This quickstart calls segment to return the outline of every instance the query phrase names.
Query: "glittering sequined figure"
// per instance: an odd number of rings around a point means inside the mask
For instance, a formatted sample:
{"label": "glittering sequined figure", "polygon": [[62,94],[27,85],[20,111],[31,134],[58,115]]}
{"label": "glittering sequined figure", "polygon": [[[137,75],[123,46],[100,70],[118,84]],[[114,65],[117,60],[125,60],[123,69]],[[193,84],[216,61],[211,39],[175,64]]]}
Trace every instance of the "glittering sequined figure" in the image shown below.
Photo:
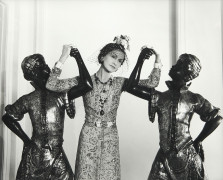
{"label": "glittering sequined figure", "polygon": [[[173,81],[166,81],[169,90],[164,92],[160,92],[153,89],[148,89],[137,85],[136,73],[131,74],[128,86],[128,90],[137,96],[149,100],[149,105],[150,119],[153,123],[155,113],[158,113],[158,119],[160,139],[160,148],[153,163],[151,171],[148,180],[203,180],[207,178],[203,165],[204,157],[203,151],[201,143],[221,122],[222,118],[218,113],[219,109],[211,105],[209,101],[208,101],[200,95],[192,92],[188,90],[189,85],[188,82],[198,76],[201,69],[200,61],[193,55],[189,54],[184,54],[179,57],[177,64],[172,67],[169,74]],[[194,113],[197,113],[200,117],[206,123],[202,131],[197,138],[193,142],[189,129],[191,120]]]}
{"label": "glittering sequined figure", "polygon": [[[35,90],[29,94],[23,96],[17,100],[14,104],[5,107],[6,114],[3,117],[3,122],[17,135],[24,141],[24,146],[21,161],[17,173],[16,180],[23,180],[73,180],[73,172],[62,147],[63,141],[64,122],[65,110],[66,109],[68,115],[72,118],[74,118],[75,112],[74,101],[67,102],[66,97],[66,93],[58,93],[49,91],[44,87],[49,76],[50,70],[48,66],[45,63],[43,56],[39,54],[35,54],[25,58],[22,63],[23,74],[26,79],[32,81]],[[25,133],[17,121],[21,120],[26,113],[29,113],[33,128],[32,138],[30,139]],[[81,86],[77,86],[78,91],[74,92],[80,96],[86,87],[86,83],[83,82]],[[79,92],[80,88],[83,91]]]}
{"label": "glittering sequined figure", "polygon": [[[75,180],[120,180],[121,178],[120,166],[119,143],[118,130],[117,132],[116,121],[117,111],[119,104],[121,94],[125,89],[126,78],[120,77],[110,77],[106,82],[102,82],[96,73],[91,76],[93,84],[93,90],[87,93],[83,96],[83,100],[85,109],[85,122],[82,128],[79,139],[79,144],[77,154],[75,172]],[[75,84],[76,78],[65,80],[58,79],[59,74],[56,74],[57,70],[50,74],[47,87],[52,90],[61,91],[68,89]],[[140,83],[149,87],[154,87],[158,85],[160,74],[160,69],[154,68],[151,74],[147,80],[141,80]],[[141,68],[144,60],[147,55],[146,49],[141,52],[141,55],[135,68]],[[116,44],[109,45],[110,50],[105,54],[112,52],[108,57],[114,56],[114,62],[119,52],[111,50],[114,50],[113,45],[117,50]],[[109,64],[108,62],[104,62],[105,66]]]}

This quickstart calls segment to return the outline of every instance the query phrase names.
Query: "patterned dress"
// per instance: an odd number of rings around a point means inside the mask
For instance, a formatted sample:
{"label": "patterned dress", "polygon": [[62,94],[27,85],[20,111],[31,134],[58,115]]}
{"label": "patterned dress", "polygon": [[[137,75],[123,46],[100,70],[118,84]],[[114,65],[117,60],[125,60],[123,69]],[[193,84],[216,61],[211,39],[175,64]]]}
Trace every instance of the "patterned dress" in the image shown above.
{"label": "patterned dress", "polygon": [[[118,130],[117,132],[116,121],[117,111],[119,104],[121,94],[124,89],[124,86],[126,79],[121,77],[113,77],[109,79],[106,83],[102,83],[94,74],[92,77],[93,86],[93,90],[87,93],[83,96],[83,100],[85,109],[85,122],[82,128],[79,139],[79,143],[77,153],[75,172],[75,180],[121,180],[120,164],[119,143]],[[47,87],[52,90],[61,91],[65,91],[75,84],[77,78],[65,80],[61,80],[57,79],[60,73],[58,69],[52,72],[48,80]],[[160,75],[160,70],[155,68],[154,68],[151,74],[147,80],[141,80],[141,84],[145,86],[152,87],[157,86],[159,81]]]}
{"label": "patterned dress", "polygon": [[72,169],[69,163],[62,147],[63,141],[64,118],[65,112],[65,108],[61,98],[65,96],[61,93],[57,93],[46,91],[36,90],[31,93],[23,96],[17,100],[14,104],[5,107],[6,113],[13,117],[20,119],[22,119],[25,113],[29,113],[30,118],[32,122],[33,130],[32,138],[31,138],[34,143],[24,146],[22,155],[22,159],[19,166],[17,173],[16,180],[73,180],[73,174]]}

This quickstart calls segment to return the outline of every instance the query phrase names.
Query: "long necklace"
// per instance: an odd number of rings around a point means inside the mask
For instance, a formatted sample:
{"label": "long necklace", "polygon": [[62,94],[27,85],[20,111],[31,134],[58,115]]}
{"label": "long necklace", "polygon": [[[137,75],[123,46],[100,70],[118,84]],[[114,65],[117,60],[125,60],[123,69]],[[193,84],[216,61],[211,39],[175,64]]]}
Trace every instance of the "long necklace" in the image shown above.
{"label": "long necklace", "polygon": [[99,112],[102,117],[104,114],[104,106],[108,99],[110,95],[110,92],[112,84],[112,78],[110,77],[108,81],[104,82],[101,82],[99,78],[98,78],[96,74],[95,73],[95,78],[96,84],[99,84],[97,85],[101,84],[102,86],[101,90],[100,88],[99,91],[100,95],[99,104]]}
{"label": "long necklace", "polygon": [[[98,78],[96,74],[95,75],[95,81],[97,85],[97,89],[99,96],[99,109],[98,113],[102,116],[105,114],[104,109],[105,104],[107,101],[111,93],[111,89],[112,83],[113,82],[111,77],[105,82],[101,82],[99,78]],[[101,128],[100,133],[98,138],[99,138],[101,144],[101,150],[100,155],[99,162],[97,170],[97,174],[96,175],[98,180],[98,176],[100,176],[100,174],[102,167],[101,160],[102,162],[102,152],[104,148],[104,128]],[[103,119],[105,118],[102,118],[102,122],[100,123],[103,123]]]}

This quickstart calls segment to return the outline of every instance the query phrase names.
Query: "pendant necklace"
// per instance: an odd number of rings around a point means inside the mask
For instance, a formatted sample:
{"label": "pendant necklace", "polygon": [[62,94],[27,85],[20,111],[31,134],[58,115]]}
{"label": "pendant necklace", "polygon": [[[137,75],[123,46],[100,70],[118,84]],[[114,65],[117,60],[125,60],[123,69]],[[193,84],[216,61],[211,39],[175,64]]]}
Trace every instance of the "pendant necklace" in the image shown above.
{"label": "pendant necklace", "polygon": [[[97,85],[99,85],[98,88],[100,96],[99,99],[99,113],[102,117],[104,114],[104,105],[107,101],[109,96],[110,96],[110,94],[112,83],[112,77],[109,78],[108,81],[104,82],[101,82],[99,78],[98,78],[96,74],[95,75],[95,80]],[[101,84],[101,86],[103,87],[99,88]]]}

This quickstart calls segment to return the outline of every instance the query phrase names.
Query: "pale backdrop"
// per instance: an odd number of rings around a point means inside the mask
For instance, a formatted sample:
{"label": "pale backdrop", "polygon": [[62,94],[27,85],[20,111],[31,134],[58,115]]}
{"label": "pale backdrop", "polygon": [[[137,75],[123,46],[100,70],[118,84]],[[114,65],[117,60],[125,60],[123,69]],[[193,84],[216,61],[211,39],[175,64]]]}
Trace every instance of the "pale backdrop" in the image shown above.
{"label": "pale backdrop", "polygon": [[[32,87],[28,82],[24,80],[20,66],[21,62],[25,56],[35,53],[42,53],[51,68],[61,55],[62,44],[75,44],[79,49],[91,75],[100,67],[91,61],[95,56],[96,52],[104,45],[112,41],[114,36],[122,34],[131,36],[129,57],[130,62],[128,71],[124,70],[119,72],[118,75],[128,77],[136,62],[141,46],[146,44],[153,47],[160,54],[163,65],[161,81],[158,90],[162,91],[166,90],[165,80],[169,80],[168,71],[172,64],[176,61],[174,57],[186,52],[194,54],[201,60],[202,68],[200,76],[192,83],[191,90],[200,93],[216,106],[223,108],[222,95],[222,22],[221,0],[181,0],[177,1],[167,0],[90,0],[53,0],[19,0],[0,0],[2,13],[1,24],[1,70],[2,74],[1,81],[1,114],[4,106],[15,101],[20,96],[31,91]],[[147,102],[123,92],[118,110],[117,123],[120,140],[121,168],[122,180],[146,180],[158,148],[158,128],[157,121],[153,124],[149,122]],[[22,144],[21,140],[15,137],[1,122],[0,126],[1,134],[0,144],[2,149],[1,156],[2,160],[1,175],[5,180],[13,180],[21,158]],[[208,174],[211,180],[223,180],[223,143],[222,139],[223,131],[221,126],[212,135],[205,140],[204,145],[206,159],[205,163]],[[76,103],[77,112],[75,120],[65,119],[64,148],[73,169],[74,169],[79,134],[84,121],[84,110],[82,99],[78,98]],[[71,77],[78,75],[75,61],[70,57],[63,68],[62,78]],[[204,125],[196,115],[194,117],[191,127],[191,132],[194,138]],[[149,75],[154,60],[152,57],[150,62],[145,63],[142,73],[142,79]],[[31,135],[30,117],[26,116],[21,123],[26,132]]]}

